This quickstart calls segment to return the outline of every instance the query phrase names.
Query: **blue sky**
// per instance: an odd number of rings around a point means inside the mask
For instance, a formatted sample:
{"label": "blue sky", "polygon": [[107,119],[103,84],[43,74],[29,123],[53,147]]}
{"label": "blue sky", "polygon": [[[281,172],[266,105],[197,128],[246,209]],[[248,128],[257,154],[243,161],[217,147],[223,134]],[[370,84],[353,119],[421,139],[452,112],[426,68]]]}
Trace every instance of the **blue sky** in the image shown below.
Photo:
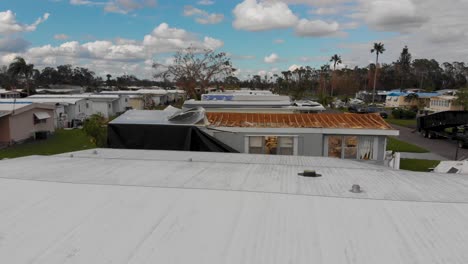
{"label": "blue sky", "polygon": [[[433,57],[440,60],[454,60],[465,54],[466,50],[461,43],[467,40],[467,26],[461,10],[468,10],[467,1],[455,0],[450,7],[435,0],[240,0],[214,0],[204,4],[196,0],[5,0],[0,2],[0,42],[0,64],[6,64],[16,55],[23,56],[38,67],[53,66],[64,63],[77,64],[91,68],[101,75],[130,73],[142,77],[151,76],[151,61],[167,62],[177,48],[192,45],[226,52],[232,57],[235,67],[239,68],[241,77],[256,74],[273,74],[297,65],[309,65],[315,67],[328,63],[328,58],[337,53],[343,57],[343,67],[365,66],[374,59],[369,51],[373,42],[382,41],[386,44],[388,52],[381,57],[384,62],[394,62],[404,45],[408,45],[414,57]],[[455,49],[442,54],[440,48],[449,45]],[[451,18],[444,17],[444,12],[451,13]],[[35,24],[38,17],[43,19]]]}

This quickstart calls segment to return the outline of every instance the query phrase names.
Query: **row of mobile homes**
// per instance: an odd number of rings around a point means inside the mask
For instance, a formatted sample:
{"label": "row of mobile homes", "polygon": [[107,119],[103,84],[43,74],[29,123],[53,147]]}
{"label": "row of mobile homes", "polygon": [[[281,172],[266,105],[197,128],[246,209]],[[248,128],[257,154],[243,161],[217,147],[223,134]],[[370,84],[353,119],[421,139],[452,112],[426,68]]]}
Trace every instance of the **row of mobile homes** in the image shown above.
{"label": "row of mobile homes", "polygon": [[84,94],[75,94],[63,95],[53,94],[55,95],[48,94],[34,95],[27,98],[36,99],[53,99],[59,101],[63,99],[80,99],[85,100],[84,107],[84,111],[82,108],[82,104],[79,104],[78,109],[79,114],[83,113],[85,118],[88,116],[95,114],[100,114],[107,118],[118,115],[126,111],[129,107],[129,97],[124,95],[100,94],[82,93]]}
{"label": "row of mobile homes", "polygon": [[8,145],[21,142],[31,138],[42,138],[55,131],[54,120],[53,121],[55,107],[50,105],[27,102],[17,102],[10,99],[0,99],[0,145]]}
{"label": "row of mobile homes", "polygon": [[442,96],[431,97],[429,106],[424,109],[428,111],[433,112],[454,111],[463,111],[464,107],[463,106],[456,103],[456,101],[458,97],[457,96],[447,95],[440,95]]}
{"label": "row of mobile homes", "polygon": [[209,112],[237,112],[260,113],[308,113],[325,111],[325,108],[320,104],[313,101],[298,101],[292,102],[289,96],[273,94],[269,91],[240,90],[236,91],[231,91],[203,94],[200,101],[191,99],[184,102],[183,109],[191,109],[201,107],[205,109]]}
{"label": "row of mobile homes", "polygon": [[45,104],[50,105],[55,107],[54,119],[54,123],[56,128],[66,128],[73,127],[82,121],[87,117],[93,114],[92,109],[92,101],[82,98],[53,98],[31,97],[26,98],[18,99],[17,102],[27,102]]}
{"label": "row of mobile homes", "polygon": [[120,96],[123,95],[128,97],[129,101],[129,106],[133,109],[141,110],[145,109],[149,109],[155,106],[167,104],[169,102],[168,95],[168,91],[161,89],[141,89],[137,90],[129,90],[121,91],[123,90],[115,91],[104,91],[99,94],[106,95],[116,95]]}
{"label": "row of mobile homes", "polygon": [[430,105],[431,98],[436,97],[441,95],[436,92],[392,92],[387,94],[385,102],[385,107],[394,108],[406,108],[408,109],[413,108],[417,108],[422,109]]}
{"label": "row of mobile homes", "polygon": [[4,99],[19,98],[21,97],[21,93],[17,91],[9,90],[4,89],[0,88],[0,99]]}
{"label": "row of mobile homes", "polygon": [[85,92],[85,88],[81,87],[82,86],[70,85],[49,85],[49,87],[43,88],[37,88],[36,91],[39,94],[80,94],[84,92]]}

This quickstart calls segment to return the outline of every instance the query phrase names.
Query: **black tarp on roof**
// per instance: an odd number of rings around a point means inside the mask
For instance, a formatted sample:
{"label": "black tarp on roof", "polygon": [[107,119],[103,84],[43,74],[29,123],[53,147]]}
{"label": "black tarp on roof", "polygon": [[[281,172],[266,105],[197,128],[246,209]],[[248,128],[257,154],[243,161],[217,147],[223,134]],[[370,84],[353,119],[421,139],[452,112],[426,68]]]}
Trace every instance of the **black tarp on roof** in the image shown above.
{"label": "black tarp on roof", "polygon": [[108,146],[111,148],[134,149],[167,150],[184,151],[223,152],[236,153],[238,152],[200,129],[195,123],[203,123],[205,117],[205,113],[203,109],[195,109],[183,111],[169,106],[165,111],[154,111],[134,110],[128,111],[108,124]]}
{"label": "black tarp on roof", "polygon": [[164,125],[142,124],[108,124],[108,145],[110,148],[133,149],[169,150],[184,151],[222,152],[237,153],[237,151],[223,143],[217,139],[204,132],[198,127],[191,125]]}

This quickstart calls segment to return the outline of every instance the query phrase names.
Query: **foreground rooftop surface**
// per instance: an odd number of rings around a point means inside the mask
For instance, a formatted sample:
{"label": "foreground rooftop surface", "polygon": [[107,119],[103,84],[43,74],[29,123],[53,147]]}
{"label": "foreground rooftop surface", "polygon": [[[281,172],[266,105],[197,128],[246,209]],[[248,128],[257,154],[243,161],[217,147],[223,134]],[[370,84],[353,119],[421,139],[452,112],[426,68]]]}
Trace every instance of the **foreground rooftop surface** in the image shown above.
{"label": "foreground rooftop surface", "polygon": [[[398,171],[358,162],[325,158],[182,152],[98,149],[96,155],[93,150],[47,157],[36,156],[0,161],[0,263],[286,263],[468,263],[468,177],[461,175],[430,174]],[[304,178],[296,174],[306,169],[313,169],[323,175],[319,178]],[[356,194],[349,191],[353,184],[359,184],[365,192]]]}

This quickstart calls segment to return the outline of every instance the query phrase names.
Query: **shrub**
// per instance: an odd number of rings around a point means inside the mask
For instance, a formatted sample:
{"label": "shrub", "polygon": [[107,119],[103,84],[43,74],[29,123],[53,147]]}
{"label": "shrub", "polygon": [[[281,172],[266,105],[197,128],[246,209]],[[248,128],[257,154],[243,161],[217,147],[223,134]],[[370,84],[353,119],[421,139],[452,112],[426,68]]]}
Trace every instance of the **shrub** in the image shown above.
{"label": "shrub", "polygon": [[396,119],[413,119],[416,117],[416,113],[412,111],[399,108],[398,109],[394,109],[392,112],[392,116]]}
{"label": "shrub", "polygon": [[84,122],[83,130],[90,138],[91,136],[91,141],[98,147],[106,147],[107,143],[107,121],[103,116],[99,114],[94,114],[96,115],[93,115]]}

